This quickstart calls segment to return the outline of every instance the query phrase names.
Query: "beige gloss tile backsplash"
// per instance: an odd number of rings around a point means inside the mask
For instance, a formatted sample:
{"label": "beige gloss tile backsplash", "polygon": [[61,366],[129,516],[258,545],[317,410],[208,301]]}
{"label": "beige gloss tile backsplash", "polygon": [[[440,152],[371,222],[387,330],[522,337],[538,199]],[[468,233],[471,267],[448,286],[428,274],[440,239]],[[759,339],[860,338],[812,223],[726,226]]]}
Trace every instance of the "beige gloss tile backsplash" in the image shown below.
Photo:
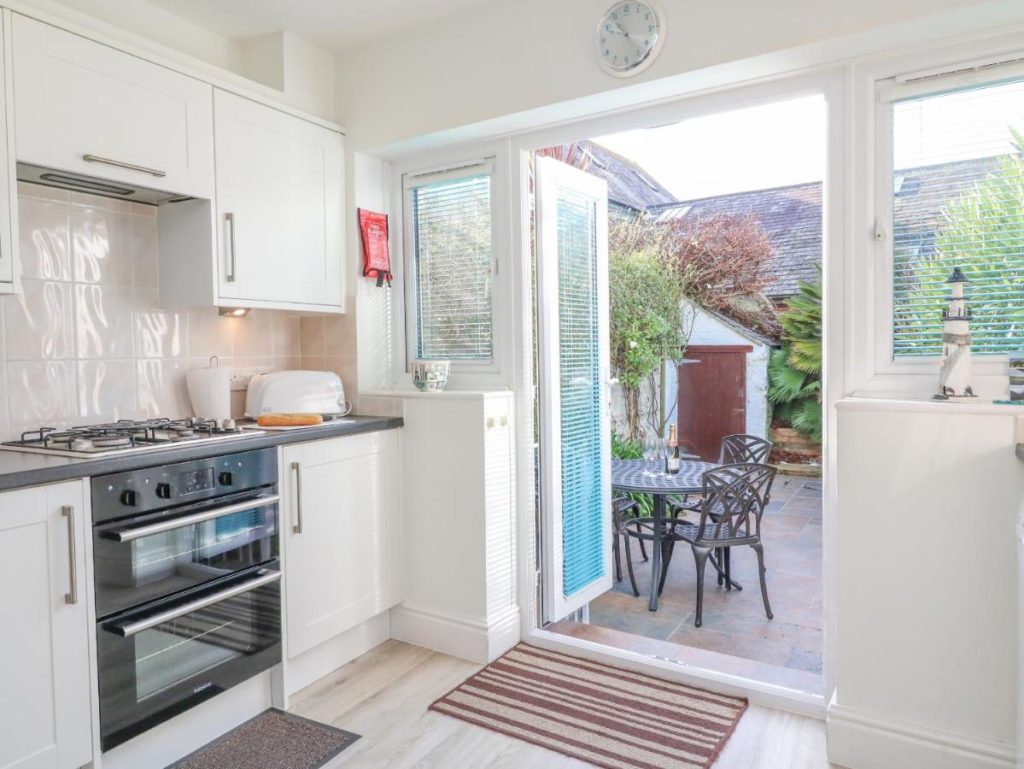
{"label": "beige gloss tile backsplash", "polygon": [[[172,312],[158,307],[157,208],[22,183],[19,187],[20,252],[24,293],[0,298],[3,332],[0,336],[0,438],[6,439],[43,424],[56,427],[114,419],[189,415],[190,409],[184,380],[187,369],[207,365],[210,356],[217,355],[222,365],[271,370],[326,367],[341,374],[348,393],[355,393],[355,331],[350,316],[300,318],[287,312],[254,310],[246,319],[221,318],[214,307]],[[244,394],[234,394],[233,405],[240,415]]]}

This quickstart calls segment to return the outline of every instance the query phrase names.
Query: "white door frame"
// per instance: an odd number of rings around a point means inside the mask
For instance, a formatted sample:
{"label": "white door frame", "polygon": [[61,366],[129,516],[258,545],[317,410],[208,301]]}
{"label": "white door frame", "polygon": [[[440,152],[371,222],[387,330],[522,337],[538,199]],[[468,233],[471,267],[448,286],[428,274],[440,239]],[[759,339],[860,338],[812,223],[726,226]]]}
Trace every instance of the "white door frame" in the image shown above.
{"label": "white door frame", "polygon": [[[538,157],[535,164],[534,187],[536,198],[535,228],[539,258],[537,267],[538,315],[538,353],[542,369],[551,375],[541,384],[540,402],[542,445],[549,450],[541,452],[542,506],[548,545],[542,549],[543,570],[549,577],[544,583],[543,609],[553,621],[566,616],[613,588],[613,574],[611,548],[611,485],[603,493],[602,576],[571,596],[566,596],[562,588],[564,575],[562,478],[563,464],[561,432],[562,414],[560,365],[561,346],[557,338],[560,318],[557,192],[560,188],[574,190],[599,203],[594,222],[596,230],[596,284],[598,319],[598,387],[600,391],[600,476],[610,483],[610,363],[607,343],[609,334],[607,185],[605,181],[552,158]],[[543,333],[550,323],[549,333]]]}
{"label": "white door frame", "polygon": [[[517,396],[517,550],[522,639],[537,645],[635,669],[657,669],[661,676],[698,685],[714,685],[717,690],[749,697],[754,702],[822,718],[836,688],[834,661],[836,614],[834,603],[837,568],[835,403],[844,391],[843,282],[852,265],[842,257],[848,245],[845,192],[851,161],[845,150],[850,112],[847,108],[849,69],[831,68],[822,71],[688,97],[665,103],[577,121],[511,137],[511,191],[513,216],[519,216],[512,229],[515,276],[515,389]],[[534,462],[533,314],[531,268],[529,156],[536,149],[641,127],[658,125],[813,94],[826,98],[827,145],[826,174],[823,189],[823,279],[825,303],[823,330],[825,362],[823,380],[825,425],[824,430],[823,487],[824,697],[652,657],[550,632],[539,626],[540,589],[537,556]]]}

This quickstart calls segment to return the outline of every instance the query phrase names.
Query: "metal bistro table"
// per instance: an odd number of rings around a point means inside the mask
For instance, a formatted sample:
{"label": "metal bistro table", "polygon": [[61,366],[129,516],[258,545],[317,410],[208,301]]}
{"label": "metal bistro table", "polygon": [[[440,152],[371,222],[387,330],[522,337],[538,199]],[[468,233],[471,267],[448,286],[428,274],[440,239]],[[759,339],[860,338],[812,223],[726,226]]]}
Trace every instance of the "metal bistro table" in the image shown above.
{"label": "metal bistro table", "polygon": [[[671,495],[701,494],[703,489],[703,473],[718,466],[714,463],[703,462],[695,458],[682,459],[679,474],[665,474],[663,460],[653,462],[641,459],[629,460],[612,458],[612,486],[614,491],[621,492],[650,494],[654,497],[653,530],[649,611],[657,611],[658,589],[661,566],[661,547],[662,523],[665,519],[665,497]],[[654,474],[645,473],[653,470]]]}

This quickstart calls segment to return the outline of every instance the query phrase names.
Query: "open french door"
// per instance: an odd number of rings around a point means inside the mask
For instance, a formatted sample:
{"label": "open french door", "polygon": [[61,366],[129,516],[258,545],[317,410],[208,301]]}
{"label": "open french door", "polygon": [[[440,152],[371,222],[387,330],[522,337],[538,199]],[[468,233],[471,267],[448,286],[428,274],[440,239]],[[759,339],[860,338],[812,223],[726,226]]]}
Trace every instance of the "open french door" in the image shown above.
{"label": "open french door", "polygon": [[540,423],[540,458],[543,613],[545,623],[563,619],[612,587],[611,525],[607,183],[552,158],[537,156],[535,165]]}

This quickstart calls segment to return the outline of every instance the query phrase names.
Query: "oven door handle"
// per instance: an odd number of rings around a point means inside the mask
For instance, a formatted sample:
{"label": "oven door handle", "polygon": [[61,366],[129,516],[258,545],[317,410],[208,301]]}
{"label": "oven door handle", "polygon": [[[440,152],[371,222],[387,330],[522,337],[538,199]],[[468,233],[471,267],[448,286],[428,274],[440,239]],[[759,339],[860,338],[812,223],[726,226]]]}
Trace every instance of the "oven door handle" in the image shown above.
{"label": "oven door handle", "polygon": [[232,504],[170,520],[142,526],[111,531],[108,536],[122,543],[131,541],[204,522],[247,510],[266,507],[279,502],[281,497],[275,494],[255,498],[248,501]]}
{"label": "oven door handle", "polygon": [[215,593],[166,610],[137,621],[104,625],[104,629],[126,638],[157,626],[218,603],[280,580],[282,576],[281,572],[275,571],[258,576]]}

